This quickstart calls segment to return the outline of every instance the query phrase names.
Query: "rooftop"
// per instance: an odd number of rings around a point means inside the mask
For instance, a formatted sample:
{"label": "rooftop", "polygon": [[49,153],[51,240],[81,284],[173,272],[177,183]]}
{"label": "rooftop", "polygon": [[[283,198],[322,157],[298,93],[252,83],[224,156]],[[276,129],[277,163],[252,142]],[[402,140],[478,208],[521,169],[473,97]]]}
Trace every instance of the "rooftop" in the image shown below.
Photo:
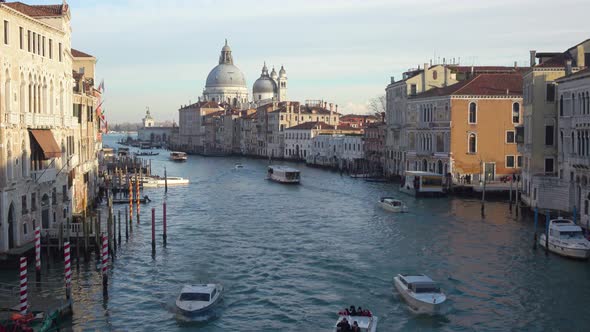
{"label": "rooftop", "polygon": [[71,51],[72,56],[75,57],[82,57],[93,58],[94,56],[88,54],[78,50],[72,48]]}
{"label": "rooftop", "polygon": [[522,96],[522,75],[519,73],[506,73],[504,74],[480,74],[471,79],[454,84],[446,87],[438,88],[434,88],[418,95],[411,99],[427,98],[441,96],[461,95],[482,96]]}
{"label": "rooftop", "polygon": [[21,13],[31,17],[47,17],[62,16],[68,12],[68,4],[48,5],[28,5],[21,2],[11,2],[9,3],[0,3],[0,4],[8,7]]}

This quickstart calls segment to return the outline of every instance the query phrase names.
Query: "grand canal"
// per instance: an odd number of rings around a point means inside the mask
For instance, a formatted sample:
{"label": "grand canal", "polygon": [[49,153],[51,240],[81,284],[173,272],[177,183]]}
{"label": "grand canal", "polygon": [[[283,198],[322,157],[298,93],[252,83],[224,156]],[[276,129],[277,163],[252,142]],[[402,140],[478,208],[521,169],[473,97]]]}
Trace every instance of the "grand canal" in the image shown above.
{"label": "grand canal", "polygon": [[[108,300],[103,300],[100,277],[93,264],[73,268],[75,313],[71,323],[74,330],[249,331],[329,331],[334,323],[339,309],[352,304],[371,309],[380,318],[379,331],[417,330],[468,331],[545,330],[577,331],[586,329],[590,310],[590,267],[587,262],[572,261],[532,250],[533,222],[527,217],[515,218],[504,203],[488,203],[486,218],[481,218],[479,201],[453,198],[417,200],[399,193],[393,184],[364,182],[340,174],[295,164],[302,172],[302,184],[298,186],[279,185],[264,180],[266,161],[243,158],[209,158],[190,156],[187,163],[169,163],[165,150],[152,160],[153,171],[162,175],[165,165],[169,174],[191,178],[190,186],[169,188],[168,196],[168,246],[163,249],[160,233],[164,189],[146,189],[145,193],[155,200],[141,210],[142,223],[135,227],[131,238],[119,248],[111,273]],[[392,277],[399,272],[424,272],[441,283],[450,300],[451,310],[443,317],[418,316],[410,313],[392,288]],[[187,322],[176,317],[173,302],[182,284],[209,280],[224,283],[226,292],[216,317],[204,322]],[[411,213],[395,214],[384,212],[374,202],[382,195],[398,196],[405,200]],[[151,207],[156,207],[158,231],[157,253],[153,259],[151,253],[149,216]],[[61,282],[64,272],[55,266],[49,279]],[[113,146],[119,136],[106,136],[105,144]],[[239,161],[245,165],[244,169],[234,171],[234,164]],[[2,280],[10,279],[13,275],[3,270]]]}

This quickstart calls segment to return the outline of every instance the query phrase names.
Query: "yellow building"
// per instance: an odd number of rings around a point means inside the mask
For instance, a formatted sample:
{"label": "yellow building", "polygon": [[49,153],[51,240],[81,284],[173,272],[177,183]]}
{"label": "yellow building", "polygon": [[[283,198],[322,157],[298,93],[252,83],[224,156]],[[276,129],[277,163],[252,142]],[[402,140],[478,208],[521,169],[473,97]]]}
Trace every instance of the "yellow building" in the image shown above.
{"label": "yellow building", "polygon": [[522,93],[522,76],[516,72],[511,74],[480,74],[471,79],[443,88],[435,88],[408,100],[408,145],[406,169],[433,172],[444,174],[450,173],[456,181],[468,175],[475,181],[479,181],[485,172],[487,181],[491,181],[503,176],[519,172],[522,159],[517,152],[515,127],[522,121],[521,113]]}

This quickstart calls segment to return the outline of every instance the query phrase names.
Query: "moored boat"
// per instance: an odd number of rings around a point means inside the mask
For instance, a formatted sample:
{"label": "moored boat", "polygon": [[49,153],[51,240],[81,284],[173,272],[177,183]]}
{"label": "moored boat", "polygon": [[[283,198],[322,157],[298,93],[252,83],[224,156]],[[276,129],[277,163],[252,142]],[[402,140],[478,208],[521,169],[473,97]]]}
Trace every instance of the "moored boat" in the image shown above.
{"label": "moored boat", "polygon": [[142,185],[147,188],[148,187],[156,187],[168,185],[171,186],[178,185],[182,185],[189,184],[190,180],[181,177],[177,177],[171,176],[165,178],[158,176],[147,176],[142,178]]}
{"label": "moored boat", "polygon": [[179,295],[176,300],[176,306],[182,313],[187,315],[203,313],[217,304],[221,299],[223,291],[223,286],[220,284],[212,284],[184,285]]}
{"label": "moored boat", "polygon": [[567,257],[581,259],[586,259],[590,258],[590,241],[584,237],[582,228],[569,219],[558,218],[556,219],[550,220],[548,230],[549,228],[549,237],[547,242],[546,234],[544,232],[539,238],[539,243],[543,248],[548,244],[549,251]]}
{"label": "moored boat", "polygon": [[400,200],[396,199],[392,197],[382,197],[378,202],[381,207],[385,210],[392,212],[407,212],[407,206]]}
{"label": "moored boat", "polygon": [[408,304],[411,310],[417,313],[437,314],[443,312],[445,304],[446,298],[445,294],[441,292],[439,285],[430,278],[422,274],[413,275],[405,274],[398,274],[394,279],[394,285],[402,297]]}
{"label": "moored boat", "polygon": [[160,154],[157,152],[153,152],[149,151],[151,152],[136,152],[135,155],[138,156],[156,156]]}
{"label": "moored boat", "polygon": [[281,183],[290,184],[298,184],[300,181],[300,171],[294,168],[289,167],[285,166],[275,165],[269,165],[267,171],[267,179],[277,182]]}
{"label": "moored boat", "polygon": [[[118,199],[113,199],[112,202],[114,204],[128,204],[130,200],[128,199],[130,198],[116,198]],[[145,196],[139,199],[139,201],[141,204],[145,204],[151,202],[151,200],[146,194]],[[133,203],[136,203],[136,198],[133,198]]]}
{"label": "moored boat", "polygon": [[180,161],[180,162],[188,160],[187,159],[187,154],[184,152],[182,152],[174,151],[170,153],[170,159],[174,161]]}

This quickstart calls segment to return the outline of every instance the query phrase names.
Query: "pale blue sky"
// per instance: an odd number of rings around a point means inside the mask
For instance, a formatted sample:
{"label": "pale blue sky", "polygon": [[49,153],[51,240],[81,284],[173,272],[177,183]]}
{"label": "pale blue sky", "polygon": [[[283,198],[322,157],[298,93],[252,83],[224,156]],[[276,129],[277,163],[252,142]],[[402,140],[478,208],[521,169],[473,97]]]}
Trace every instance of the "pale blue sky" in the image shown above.
{"label": "pale blue sky", "polygon": [[[263,61],[276,67],[285,66],[289,80],[289,100],[322,99],[339,104],[339,110],[345,113],[365,112],[368,99],[383,93],[392,75],[399,78],[402,72],[437,57],[460,58],[463,65],[513,65],[514,61],[523,66],[528,65],[529,50],[548,51],[562,51],[590,36],[587,14],[590,10],[590,0],[535,1],[499,0],[487,1],[465,0],[442,1],[430,0],[411,1],[383,0],[345,1],[333,0],[270,1],[210,0],[191,1],[113,0],[103,1],[69,0],[72,14],[73,47],[98,57],[97,80],[105,79],[105,110],[110,122],[139,121],[148,105],[158,121],[177,119],[177,108],[200,96],[209,70],[217,64],[219,52],[226,37],[232,47],[235,64],[244,72],[249,88],[259,76]],[[59,3],[58,0],[33,0],[26,3],[37,4]]]}

